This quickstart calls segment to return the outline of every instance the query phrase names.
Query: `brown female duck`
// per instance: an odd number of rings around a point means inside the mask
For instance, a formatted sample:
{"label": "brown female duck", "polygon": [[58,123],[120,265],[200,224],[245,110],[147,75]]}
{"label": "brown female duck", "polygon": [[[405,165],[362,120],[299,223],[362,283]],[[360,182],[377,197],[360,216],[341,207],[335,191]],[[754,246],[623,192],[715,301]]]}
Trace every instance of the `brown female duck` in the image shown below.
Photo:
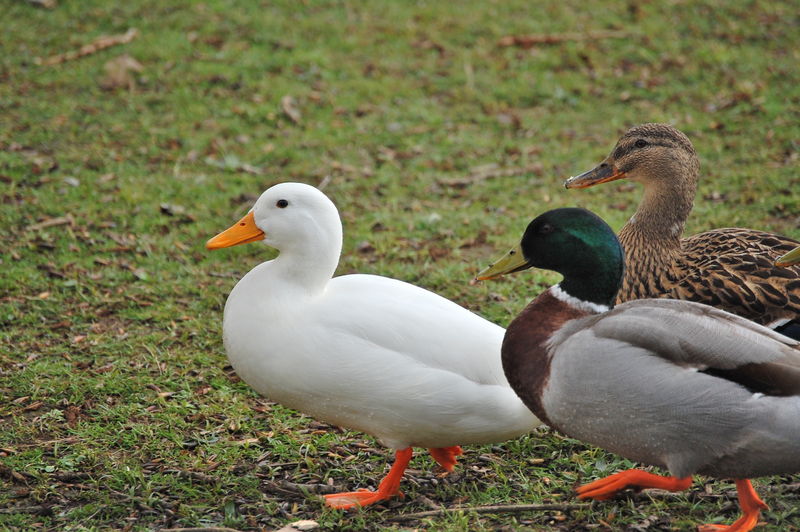
{"label": "brown female duck", "polygon": [[566,181],[565,188],[583,188],[624,178],[641,183],[644,187],[644,196],[635,213],[618,234],[626,256],[626,272],[617,302],[650,297],[663,297],[701,302],[740,315],[800,340],[800,266],[785,269],[774,266],[775,258],[800,244],[791,238],[752,229],[736,228],[715,229],[686,238],[681,237],[694,200],[698,178],[699,160],[691,142],[682,132],[667,124],[644,124],[630,129],[619,140],[609,156],[594,169]]}

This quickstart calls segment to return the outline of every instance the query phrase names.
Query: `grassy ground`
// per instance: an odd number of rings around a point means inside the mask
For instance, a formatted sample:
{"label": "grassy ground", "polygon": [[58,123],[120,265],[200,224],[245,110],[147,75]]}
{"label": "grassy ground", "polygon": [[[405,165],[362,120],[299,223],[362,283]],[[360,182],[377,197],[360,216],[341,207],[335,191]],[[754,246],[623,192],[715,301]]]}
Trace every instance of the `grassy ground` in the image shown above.
{"label": "grassy ground", "polygon": [[[440,507],[550,503],[574,506],[573,485],[632,465],[546,430],[495,446],[468,448],[455,474],[442,478],[426,456],[416,457],[404,483],[405,499],[355,513],[325,510],[314,493],[333,488],[375,487],[390,455],[369,437],[326,426],[255,396],[227,367],[219,333],[225,297],[241,274],[272,254],[259,245],[206,253],[204,240],[233,223],[264,188],[286,179],[321,184],[343,212],[345,244],[339,272],[367,272],[396,277],[430,288],[504,325],[530,297],[556,278],[536,273],[470,288],[470,276],[515,242],[530,218],[551,207],[579,205],[593,209],[618,228],[635,207],[640,191],[626,184],[566,192],[561,180],[597,164],[628,125],[649,121],[671,121],[692,138],[702,158],[703,180],[688,231],[742,224],[800,237],[798,160],[800,131],[800,23],[796,2],[613,2],[609,0],[429,3],[395,2],[69,1],[47,10],[19,0],[0,4],[5,33],[0,41],[0,299],[0,461],[0,526],[9,529],[146,529],[211,526],[271,530],[298,519],[316,519],[324,529],[540,530],[685,529],[704,521],[730,522],[738,515],[731,483],[699,478],[689,493],[633,495],[587,506],[515,513],[460,510],[414,520],[407,515]],[[800,531],[800,477],[758,479],[755,484],[771,507],[762,530]],[[47,58],[135,27],[139,35],[130,42],[56,65],[38,64]],[[526,48],[497,44],[505,35],[568,35],[568,40]]]}

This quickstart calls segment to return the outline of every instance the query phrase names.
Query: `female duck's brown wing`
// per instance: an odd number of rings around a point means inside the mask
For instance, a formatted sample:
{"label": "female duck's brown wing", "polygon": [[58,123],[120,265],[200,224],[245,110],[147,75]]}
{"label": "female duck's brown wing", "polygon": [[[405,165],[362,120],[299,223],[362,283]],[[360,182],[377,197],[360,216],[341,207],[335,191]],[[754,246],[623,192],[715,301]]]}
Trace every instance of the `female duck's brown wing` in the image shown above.
{"label": "female duck's brown wing", "polygon": [[673,273],[675,277],[666,290],[665,297],[701,302],[736,314],[770,327],[785,326],[791,322],[800,323],[800,265],[787,268],[775,266],[776,258],[796,247],[800,242],[774,234],[747,229],[729,228],[701,233],[682,240],[682,252],[676,261]]}

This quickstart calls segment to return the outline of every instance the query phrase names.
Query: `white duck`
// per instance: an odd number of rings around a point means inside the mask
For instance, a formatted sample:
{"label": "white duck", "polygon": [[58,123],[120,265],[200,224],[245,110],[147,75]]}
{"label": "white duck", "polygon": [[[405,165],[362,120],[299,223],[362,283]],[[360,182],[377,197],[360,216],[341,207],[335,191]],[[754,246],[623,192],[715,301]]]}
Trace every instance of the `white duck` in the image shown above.
{"label": "white duck", "polygon": [[251,211],[236,224],[207,242],[208,250],[261,240],[280,251],[279,257],[256,266],[238,282],[228,298],[224,313],[223,336],[228,359],[240,377],[257,391],[275,401],[326,422],[372,434],[397,453],[394,464],[375,492],[364,490],[325,496],[328,505],[337,508],[364,506],[398,495],[400,481],[415,447],[427,447],[435,461],[451,471],[461,450],[457,445],[498,442],[524,434],[540,424],[510,388],[503,372],[500,355],[504,329],[429,291],[401,281],[374,275],[357,274],[334,277],[342,246],[342,226],[336,207],[323,193],[310,185],[282,182],[263,193]]}

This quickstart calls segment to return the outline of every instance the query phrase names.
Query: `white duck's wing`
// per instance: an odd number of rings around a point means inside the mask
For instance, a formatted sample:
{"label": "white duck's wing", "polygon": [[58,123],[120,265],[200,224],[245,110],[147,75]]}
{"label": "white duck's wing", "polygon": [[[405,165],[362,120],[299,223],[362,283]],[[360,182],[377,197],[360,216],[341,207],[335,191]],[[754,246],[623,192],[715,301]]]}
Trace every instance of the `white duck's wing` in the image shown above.
{"label": "white duck's wing", "polygon": [[428,447],[446,447],[466,444],[499,442],[524,434],[540,424],[507,385],[478,383],[465,377],[457,371],[427,366],[396,351],[384,348],[365,339],[349,337],[345,339],[331,339],[326,348],[329,354],[342,347],[352,347],[358,356],[316,360],[314,369],[306,373],[307,385],[296,402],[282,401],[319,419],[372,434],[391,447],[402,448],[409,446]]}
{"label": "white duck's wing", "polygon": [[316,319],[330,327],[363,338],[404,358],[407,362],[457,373],[465,378],[480,384],[507,384],[502,367],[500,351],[505,330],[455,303],[428,290],[391,278],[358,274],[333,278],[325,292],[324,301],[315,308]]}
{"label": "white duck's wing", "polygon": [[[793,472],[800,468],[800,398],[795,390],[800,389],[800,358],[794,341],[742,318],[692,302],[668,300],[638,300],[621,305],[607,313],[572,321],[553,336],[550,346],[553,355],[550,377],[542,395],[543,406],[553,424],[570,435],[638,461],[666,467],[679,478],[697,472],[741,478],[783,472]],[[758,389],[789,397],[762,396]],[[784,374],[772,382],[768,376]]]}
{"label": "white duck's wing", "polygon": [[[240,374],[248,376],[253,387],[275,400],[320,419],[375,435],[388,445],[397,448],[409,446],[442,447],[460,444],[498,442],[527,432],[539,424],[508,385],[503,374],[500,353],[504,329],[433,293],[393,279],[366,275],[348,275],[333,279],[321,295],[298,308],[286,321],[287,327],[274,326],[264,346],[269,346],[270,354],[257,353],[248,360],[239,360]],[[259,366],[245,367],[251,361]]]}

